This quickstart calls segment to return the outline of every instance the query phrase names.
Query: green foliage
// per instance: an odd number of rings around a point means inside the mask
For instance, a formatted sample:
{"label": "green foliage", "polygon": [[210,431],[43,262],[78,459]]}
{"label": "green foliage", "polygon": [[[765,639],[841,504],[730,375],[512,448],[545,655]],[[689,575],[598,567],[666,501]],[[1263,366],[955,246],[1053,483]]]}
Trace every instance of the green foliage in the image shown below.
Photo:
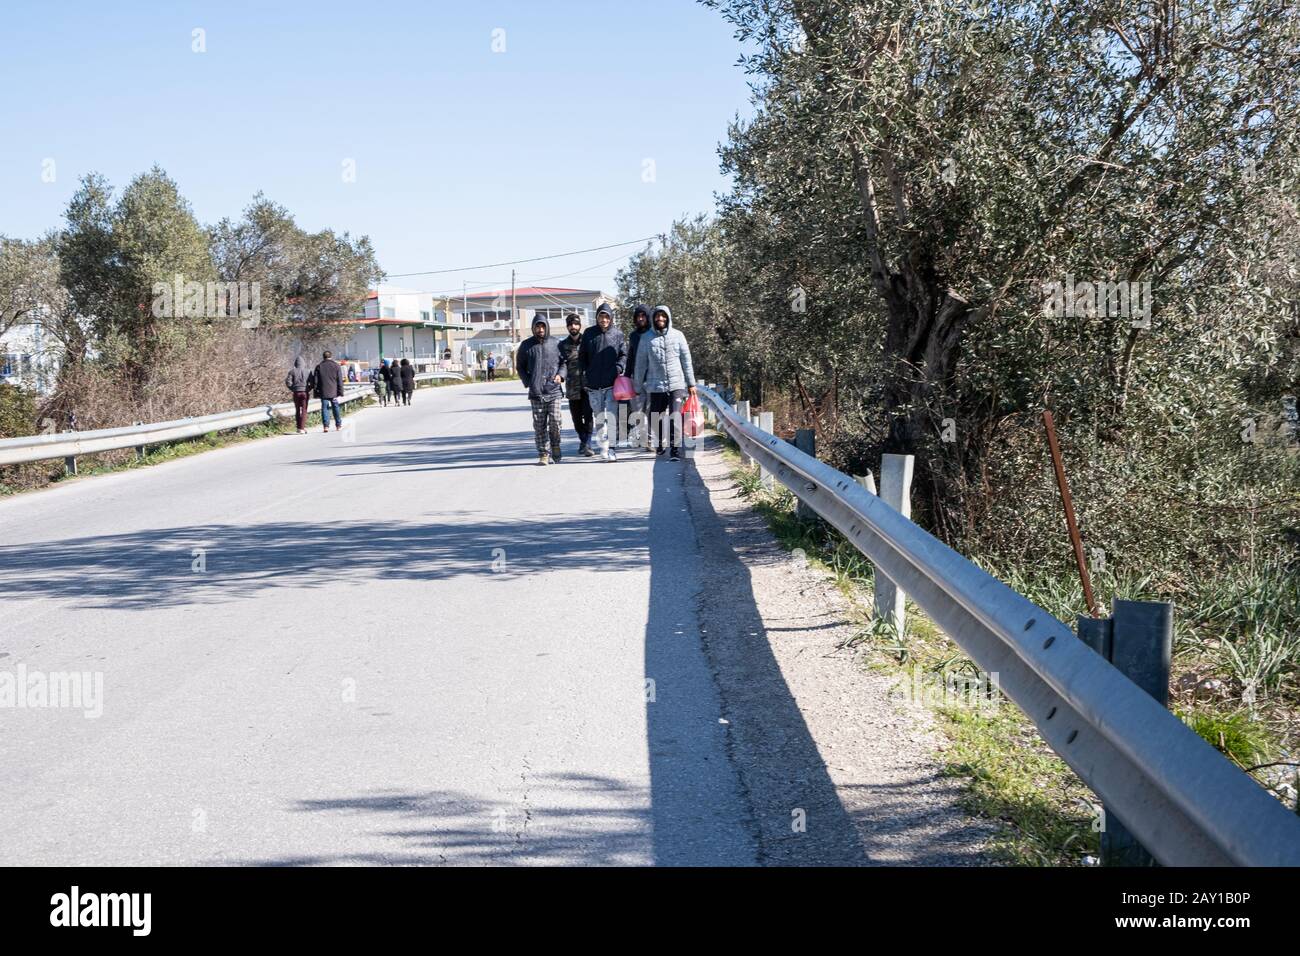
{"label": "green foliage", "polygon": [[1189,713],[1177,712],[1178,716],[1193,730],[1214,747],[1244,768],[1251,767],[1269,760],[1274,748],[1273,741],[1264,726],[1252,717],[1248,710],[1240,710],[1227,713],[1210,710],[1199,710]]}
{"label": "green foliage", "polygon": [[36,407],[33,395],[25,389],[11,384],[0,382],[0,439],[26,436],[34,433],[36,421]]}

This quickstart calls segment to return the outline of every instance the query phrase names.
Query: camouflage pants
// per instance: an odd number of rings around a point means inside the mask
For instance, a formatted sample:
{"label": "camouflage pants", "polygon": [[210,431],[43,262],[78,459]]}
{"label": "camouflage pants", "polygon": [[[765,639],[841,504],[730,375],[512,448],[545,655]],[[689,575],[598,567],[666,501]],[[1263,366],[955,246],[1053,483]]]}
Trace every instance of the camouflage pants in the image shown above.
{"label": "camouflage pants", "polygon": [[561,397],[546,400],[530,400],[532,409],[532,417],[536,447],[539,454],[546,454],[553,450],[558,452],[561,442],[560,434],[561,424]]}

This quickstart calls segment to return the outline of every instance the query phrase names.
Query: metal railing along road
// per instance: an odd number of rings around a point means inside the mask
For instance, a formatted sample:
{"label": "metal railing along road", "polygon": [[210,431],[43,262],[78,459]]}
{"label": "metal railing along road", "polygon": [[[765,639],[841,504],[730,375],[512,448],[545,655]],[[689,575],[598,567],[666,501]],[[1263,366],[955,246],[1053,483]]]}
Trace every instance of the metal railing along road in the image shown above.
{"label": "metal railing along road", "polygon": [[849,540],[922,609],[1033,720],[1045,740],[1163,865],[1215,865],[1300,866],[1300,819],[1080,639],[1064,624],[933,537],[849,477],[744,420],[713,390],[699,386],[698,393],[742,452],[761,465]]}
{"label": "metal railing along road", "polygon": [[[290,418],[295,414],[293,403],[288,402],[169,421],[95,430],[44,434],[0,440],[0,466],[60,458],[65,459],[107,451],[175,441],[267,422],[279,417]],[[348,403],[374,394],[373,388],[367,384],[350,383],[339,402]],[[465,376],[455,372],[440,371],[416,375],[417,382],[441,379],[461,381]]]}

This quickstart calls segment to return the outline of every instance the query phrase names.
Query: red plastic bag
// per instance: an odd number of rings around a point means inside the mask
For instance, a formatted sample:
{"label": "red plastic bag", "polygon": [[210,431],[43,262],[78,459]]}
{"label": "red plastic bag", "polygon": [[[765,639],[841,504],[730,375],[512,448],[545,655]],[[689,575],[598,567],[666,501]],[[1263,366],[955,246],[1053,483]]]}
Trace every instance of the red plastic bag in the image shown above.
{"label": "red plastic bag", "polygon": [[704,425],[704,421],[698,398],[694,395],[689,395],[682,407],[682,413],[683,435],[690,437],[698,437],[702,432]]}
{"label": "red plastic bag", "polygon": [[632,380],[624,375],[616,377],[613,386],[613,396],[616,401],[631,401],[635,396],[635,391]]}

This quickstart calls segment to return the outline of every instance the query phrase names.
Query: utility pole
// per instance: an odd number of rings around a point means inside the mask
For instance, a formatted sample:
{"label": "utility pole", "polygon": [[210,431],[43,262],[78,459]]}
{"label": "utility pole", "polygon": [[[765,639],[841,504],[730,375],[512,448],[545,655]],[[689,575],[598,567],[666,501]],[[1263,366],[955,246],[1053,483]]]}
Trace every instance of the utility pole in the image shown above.
{"label": "utility pole", "polygon": [[512,345],[518,341],[517,336],[518,325],[517,324],[515,274],[515,269],[512,268],[511,291],[511,339]]}

